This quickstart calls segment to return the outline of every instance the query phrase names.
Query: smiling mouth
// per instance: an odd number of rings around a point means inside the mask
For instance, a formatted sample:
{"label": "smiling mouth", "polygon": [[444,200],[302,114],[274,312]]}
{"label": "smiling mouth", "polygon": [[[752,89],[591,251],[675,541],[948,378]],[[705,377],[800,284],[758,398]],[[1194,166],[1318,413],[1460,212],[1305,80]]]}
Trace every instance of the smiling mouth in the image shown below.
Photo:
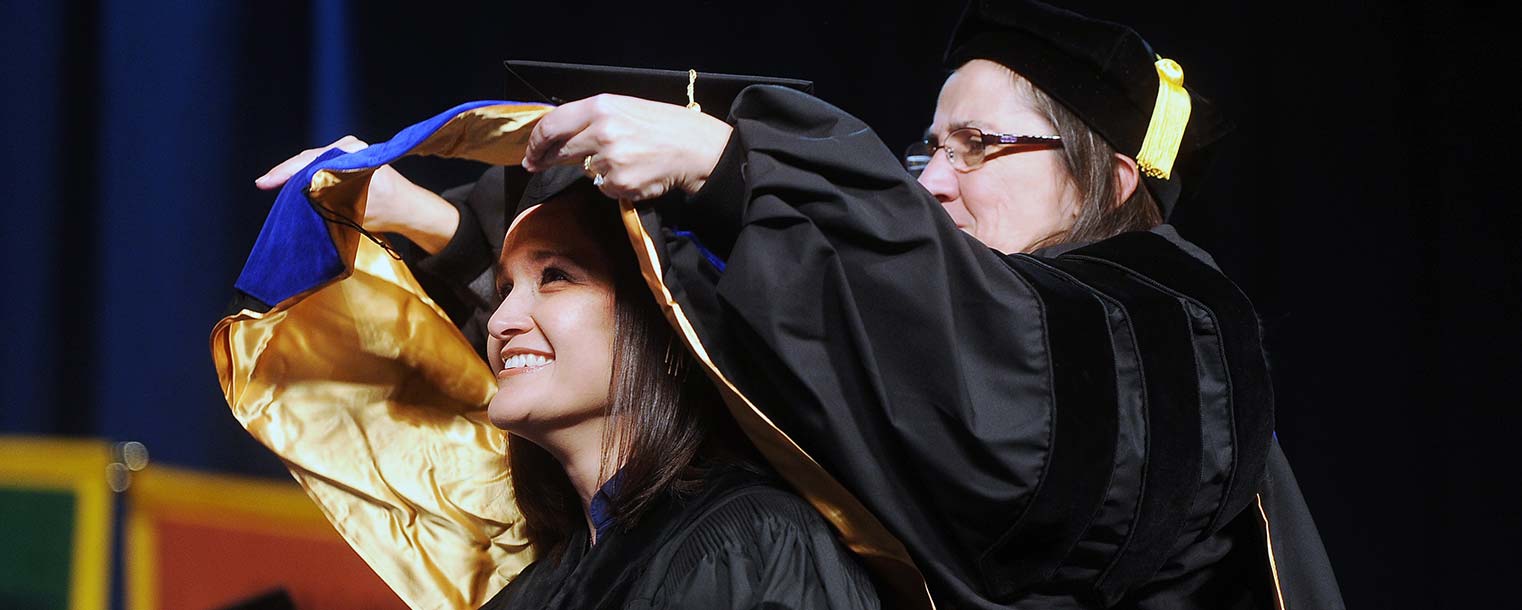
{"label": "smiling mouth", "polygon": [[555,362],[554,358],[538,354],[532,354],[521,353],[504,358],[502,370],[496,374],[499,379],[511,376],[533,372]]}

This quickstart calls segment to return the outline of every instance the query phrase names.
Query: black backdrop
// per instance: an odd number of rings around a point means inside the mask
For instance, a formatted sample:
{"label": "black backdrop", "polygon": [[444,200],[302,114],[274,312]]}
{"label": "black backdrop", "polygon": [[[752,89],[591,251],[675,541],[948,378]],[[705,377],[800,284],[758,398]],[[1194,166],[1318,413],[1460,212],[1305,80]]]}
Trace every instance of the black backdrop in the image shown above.
{"label": "black backdrop", "polygon": [[[501,97],[506,81],[499,60],[518,58],[812,78],[820,96],[865,119],[895,149],[920,135],[944,73],[938,59],[961,2],[666,2],[459,3],[251,2],[193,11],[75,0],[7,10],[7,41],[6,105],[8,213],[28,215],[5,234],[7,273],[28,279],[6,306],[7,331],[34,329],[8,350],[3,431],[153,439],[157,457],[203,468],[277,474],[280,466],[242,433],[221,408],[204,341],[273,196],[253,190],[250,180],[290,154],[350,131],[372,141],[463,100]],[[1361,2],[1182,2],[1083,2],[1083,11],[1133,24],[1163,53],[1185,65],[1188,81],[1228,111],[1237,124],[1198,200],[1175,216],[1181,231],[1213,253],[1260,307],[1276,374],[1279,437],[1299,476],[1351,607],[1364,608],[1463,607],[1498,601],[1518,571],[1516,379],[1522,374],[1518,200],[1512,191],[1515,155],[1492,156],[1483,145],[1513,132],[1509,29],[1489,3],[1383,5]],[[471,180],[477,167],[415,159],[400,169],[424,185],[439,188]],[[136,194],[121,187],[147,180],[188,180],[186,189]],[[170,296],[145,297],[134,284],[162,276]],[[148,338],[120,329],[150,318]],[[156,260],[149,268],[123,268],[121,259]],[[154,103],[185,98],[184,108],[155,109]],[[104,378],[76,373],[107,367]]]}

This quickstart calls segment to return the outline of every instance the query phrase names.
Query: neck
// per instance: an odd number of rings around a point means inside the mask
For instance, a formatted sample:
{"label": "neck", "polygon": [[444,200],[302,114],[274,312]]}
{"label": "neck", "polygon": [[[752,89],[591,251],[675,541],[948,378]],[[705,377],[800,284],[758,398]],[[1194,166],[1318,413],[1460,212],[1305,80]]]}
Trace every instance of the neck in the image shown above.
{"label": "neck", "polygon": [[592,451],[586,451],[556,456],[560,461],[568,478],[580,499],[585,513],[593,497],[607,480],[617,471],[619,465],[614,455],[604,456],[600,447],[594,447]]}
{"label": "neck", "polygon": [[594,426],[575,435],[559,435],[552,439],[540,439],[536,441],[558,461],[581,502],[583,516],[588,528],[591,541],[596,542],[596,529],[591,519],[589,508],[592,499],[610,477],[614,475],[622,465],[618,458],[621,450],[615,445],[605,455],[602,444],[602,426]]}

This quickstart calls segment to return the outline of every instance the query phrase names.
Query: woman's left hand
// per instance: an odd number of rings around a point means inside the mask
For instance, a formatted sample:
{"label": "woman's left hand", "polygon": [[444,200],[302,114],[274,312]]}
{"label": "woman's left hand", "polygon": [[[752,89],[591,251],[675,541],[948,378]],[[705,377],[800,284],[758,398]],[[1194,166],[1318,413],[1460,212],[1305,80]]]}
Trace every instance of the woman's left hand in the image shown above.
{"label": "woman's left hand", "polygon": [[558,164],[583,164],[589,174],[602,176],[600,188],[609,198],[639,201],[658,197],[674,189],[694,193],[702,187],[717,164],[733,128],[717,118],[680,106],[619,95],[603,94],[564,105],[543,116],[532,132],[522,166],[534,173]]}

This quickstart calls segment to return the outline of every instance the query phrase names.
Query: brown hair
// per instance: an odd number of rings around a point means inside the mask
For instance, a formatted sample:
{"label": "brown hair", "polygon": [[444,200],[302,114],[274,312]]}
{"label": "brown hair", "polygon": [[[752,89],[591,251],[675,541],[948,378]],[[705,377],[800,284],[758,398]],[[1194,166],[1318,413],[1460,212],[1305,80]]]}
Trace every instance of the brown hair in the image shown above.
{"label": "brown hair", "polygon": [[[719,453],[709,448],[747,446],[724,411],[715,389],[700,372],[692,372],[693,364],[687,351],[666,322],[643,280],[615,207],[594,190],[577,185],[548,205],[573,205],[577,224],[603,247],[612,274],[614,289],[613,371],[610,403],[605,413],[613,425],[607,426],[602,447],[604,456],[617,451],[621,467],[619,483],[610,503],[615,523],[623,530],[633,526],[662,495],[695,493],[701,485],[700,457]],[[573,532],[585,526],[581,501],[560,464],[546,449],[515,436],[509,444],[508,456],[514,494],[526,524],[528,538],[541,556],[558,554]],[[600,481],[613,473],[601,473]]]}
{"label": "brown hair", "polygon": [[1063,143],[1062,154],[1064,165],[1080,197],[1078,217],[1071,227],[1048,236],[1038,241],[1027,250],[1032,250],[1064,244],[1098,241],[1129,231],[1147,230],[1163,222],[1159,206],[1140,177],[1132,194],[1117,205],[1119,196],[1115,168],[1120,161],[1115,158],[1116,150],[1068,109],[1024,78],[1011,71],[1016,90],[1027,96],[1033,108],[1054,126]]}

